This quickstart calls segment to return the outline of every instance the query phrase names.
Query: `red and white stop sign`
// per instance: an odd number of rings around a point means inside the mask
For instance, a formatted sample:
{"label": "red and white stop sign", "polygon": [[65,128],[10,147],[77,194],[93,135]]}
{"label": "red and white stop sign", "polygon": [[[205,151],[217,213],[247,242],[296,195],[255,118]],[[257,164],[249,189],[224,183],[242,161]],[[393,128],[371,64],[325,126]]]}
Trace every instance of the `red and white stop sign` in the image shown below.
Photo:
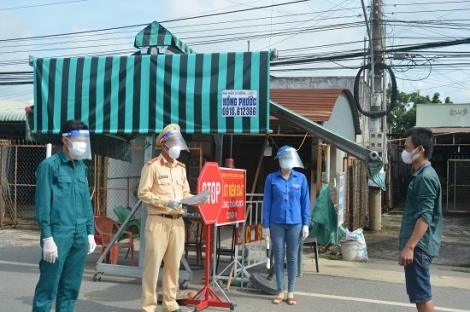
{"label": "red and white stop sign", "polygon": [[212,224],[216,223],[217,219],[221,206],[223,203],[223,198],[224,182],[217,162],[206,162],[198,178],[198,193],[205,191],[209,191],[213,193],[208,199],[207,203],[203,205],[199,205],[198,207],[205,224]]}

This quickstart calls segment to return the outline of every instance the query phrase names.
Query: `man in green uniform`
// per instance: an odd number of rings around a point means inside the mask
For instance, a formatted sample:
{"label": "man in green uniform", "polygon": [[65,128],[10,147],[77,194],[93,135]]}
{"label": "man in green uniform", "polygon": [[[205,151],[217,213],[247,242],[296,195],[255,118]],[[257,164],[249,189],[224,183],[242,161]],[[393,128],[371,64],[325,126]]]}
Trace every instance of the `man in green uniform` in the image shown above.
{"label": "man in green uniform", "polygon": [[70,312],[74,311],[80,288],[87,254],[92,253],[96,247],[94,239],[94,220],[87,177],[87,168],[82,159],[91,159],[89,132],[86,125],[77,120],[69,120],[63,124],[61,130],[63,147],[58,153],[42,161],[38,167],[35,200],[36,217],[41,231],[41,238],[42,256],[39,263],[40,275],[35,291],[32,312],[50,311],[54,300],[56,300],[56,312]]}
{"label": "man in green uniform", "polygon": [[402,160],[408,164],[412,164],[415,171],[411,179],[408,189],[399,238],[399,264],[404,266],[407,292],[411,303],[415,303],[419,312],[434,312],[432,298],[429,268],[433,258],[438,256],[441,241],[443,224],[441,187],[438,175],[430,164],[433,150],[433,133],[427,128],[414,127],[405,132],[405,149],[402,153]]}

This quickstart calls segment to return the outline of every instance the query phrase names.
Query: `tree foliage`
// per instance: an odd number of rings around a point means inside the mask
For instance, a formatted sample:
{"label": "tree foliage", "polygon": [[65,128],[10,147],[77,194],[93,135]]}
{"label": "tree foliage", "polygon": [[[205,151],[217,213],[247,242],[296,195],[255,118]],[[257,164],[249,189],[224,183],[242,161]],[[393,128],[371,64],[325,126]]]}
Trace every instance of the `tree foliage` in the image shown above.
{"label": "tree foliage", "polygon": [[[452,104],[450,97],[446,97],[443,103],[440,98],[440,94],[436,92],[431,98],[429,95],[423,96],[417,92],[407,93],[397,90],[397,101],[395,106],[391,112],[387,116],[388,133],[403,133],[410,128],[416,126],[416,105],[414,104]],[[386,91],[387,97],[387,105],[390,105],[390,101],[392,92],[391,84],[389,84]]]}

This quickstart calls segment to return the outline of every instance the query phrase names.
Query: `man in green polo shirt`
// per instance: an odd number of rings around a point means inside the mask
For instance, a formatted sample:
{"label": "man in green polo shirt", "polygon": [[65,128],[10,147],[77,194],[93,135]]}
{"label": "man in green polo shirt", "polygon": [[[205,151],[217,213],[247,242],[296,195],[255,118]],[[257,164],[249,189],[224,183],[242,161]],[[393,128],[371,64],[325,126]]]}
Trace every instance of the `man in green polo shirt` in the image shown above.
{"label": "man in green polo shirt", "polygon": [[408,189],[399,238],[399,264],[404,267],[407,293],[411,303],[415,303],[419,312],[427,312],[434,311],[432,298],[429,268],[433,258],[438,256],[441,240],[443,223],[441,186],[438,175],[431,165],[430,161],[433,150],[433,132],[426,128],[415,127],[408,130],[405,134],[405,149],[402,153],[402,160],[408,164],[412,164],[415,171],[411,179]]}

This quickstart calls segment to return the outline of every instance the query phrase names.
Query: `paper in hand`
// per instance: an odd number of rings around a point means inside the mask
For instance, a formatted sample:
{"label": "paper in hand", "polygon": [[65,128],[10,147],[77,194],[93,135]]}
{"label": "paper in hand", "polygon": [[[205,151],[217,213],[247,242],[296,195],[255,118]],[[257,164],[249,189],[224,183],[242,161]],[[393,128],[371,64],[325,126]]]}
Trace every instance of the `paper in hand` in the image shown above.
{"label": "paper in hand", "polygon": [[190,205],[197,204],[201,202],[201,199],[209,196],[213,194],[212,192],[205,190],[194,196],[189,198],[185,198],[180,201],[182,203],[180,204]]}

